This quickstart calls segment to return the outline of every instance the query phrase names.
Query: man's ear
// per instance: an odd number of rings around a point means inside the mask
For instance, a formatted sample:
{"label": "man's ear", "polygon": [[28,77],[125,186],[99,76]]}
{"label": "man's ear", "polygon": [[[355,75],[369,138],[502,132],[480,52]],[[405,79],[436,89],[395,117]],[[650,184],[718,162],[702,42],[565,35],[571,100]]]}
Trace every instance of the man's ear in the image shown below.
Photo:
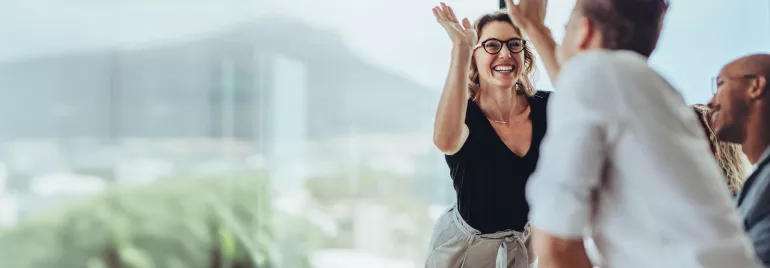
{"label": "man's ear", "polygon": [[586,18],[584,17],[578,19],[581,20],[577,24],[578,26],[577,39],[579,43],[578,46],[581,50],[585,50],[589,48],[596,32],[596,30],[593,22]]}
{"label": "man's ear", "polygon": [[766,94],[768,90],[767,77],[763,75],[759,75],[754,79],[752,79],[751,88],[750,86],[749,93],[749,97],[752,99],[756,99],[760,98]]}

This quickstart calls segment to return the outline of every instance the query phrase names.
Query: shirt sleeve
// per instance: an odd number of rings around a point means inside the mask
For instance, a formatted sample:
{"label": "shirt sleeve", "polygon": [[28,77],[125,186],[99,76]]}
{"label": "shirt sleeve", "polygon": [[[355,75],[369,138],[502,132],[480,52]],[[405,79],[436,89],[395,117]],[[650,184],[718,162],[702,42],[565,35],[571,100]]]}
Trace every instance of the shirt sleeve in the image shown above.
{"label": "shirt sleeve", "polygon": [[592,193],[599,185],[606,162],[607,152],[606,131],[615,120],[617,114],[613,91],[617,89],[613,84],[611,65],[602,55],[579,55],[562,68],[556,89],[558,93],[553,95],[548,106],[548,131],[544,138],[536,171],[531,177],[526,190],[527,198],[530,204],[530,219],[532,226],[553,236],[576,239],[581,238],[590,221]]}

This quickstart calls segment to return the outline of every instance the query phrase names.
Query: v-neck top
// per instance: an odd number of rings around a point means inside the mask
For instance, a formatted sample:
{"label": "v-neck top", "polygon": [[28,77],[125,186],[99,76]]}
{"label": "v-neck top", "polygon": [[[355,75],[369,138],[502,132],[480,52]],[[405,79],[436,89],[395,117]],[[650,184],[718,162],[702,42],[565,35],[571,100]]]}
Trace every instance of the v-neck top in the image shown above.
{"label": "v-neck top", "polygon": [[528,98],[532,131],[531,146],[526,154],[520,157],[509,149],[498,135],[484,113],[474,101],[468,101],[465,123],[469,130],[469,135],[461,149],[455,154],[445,156],[457,196],[457,205],[462,218],[472,227],[485,234],[509,230],[522,231],[528,221],[529,206],[525,197],[525,187],[528,179],[535,169],[539,155],[540,144],[546,132],[546,105],[550,92],[546,91],[540,91]]}

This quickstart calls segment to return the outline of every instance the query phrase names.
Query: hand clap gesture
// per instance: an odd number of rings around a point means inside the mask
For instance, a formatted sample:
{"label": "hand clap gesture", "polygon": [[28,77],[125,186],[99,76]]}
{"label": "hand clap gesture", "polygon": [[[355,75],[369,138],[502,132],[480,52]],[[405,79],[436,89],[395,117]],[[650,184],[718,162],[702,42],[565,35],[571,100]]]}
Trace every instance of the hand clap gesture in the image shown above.
{"label": "hand clap gesture", "polygon": [[511,19],[514,23],[516,25],[526,32],[528,30],[539,27],[544,25],[544,21],[546,13],[547,0],[520,0],[518,4],[514,4],[512,0],[505,0],[508,13]]}
{"label": "hand clap gesture", "polygon": [[478,40],[477,33],[467,18],[464,18],[461,25],[454,13],[451,7],[442,2],[440,7],[434,7],[433,10],[434,15],[439,23],[444,27],[453,43],[454,47],[461,47],[470,48],[474,46]]}

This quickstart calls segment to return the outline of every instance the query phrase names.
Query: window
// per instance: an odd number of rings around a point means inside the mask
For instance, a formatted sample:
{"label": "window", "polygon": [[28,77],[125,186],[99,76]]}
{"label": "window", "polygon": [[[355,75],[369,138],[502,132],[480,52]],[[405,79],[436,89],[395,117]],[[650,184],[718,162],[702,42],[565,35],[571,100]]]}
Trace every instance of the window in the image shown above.
{"label": "window", "polygon": [[[199,267],[216,262],[234,265],[271,264],[275,267],[422,267],[434,221],[455,198],[443,156],[432,146],[432,120],[449,64],[451,42],[429,10],[440,1],[266,0],[179,0],[97,1],[11,0],[0,3],[0,36],[13,41],[0,44],[0,238],[0,266],[34,268],[63,267],[113,267],[119,261],[138,267]],[[696,0],[674,1],[657,53],[650,62],[693,102],[703,102],[709,97],[710,79],[726,61],[751,52],[769,52],[770,6],[766,0],[701,4]],[[547,22],[559,41],[574,0],[551,0]],[[500,1],[449,1],[459,16],[473,19],[498,7]],[[543,68],[536,83],[540,89],[553,89]]]}
{"label": "window", "polygon": [[[1,215],[13,215],[0,222],[0,260],[10,260],[5,267],[82,267],[84,263],[109,268],[116,260],[140,267],[198,267],[211,261],[269,263],[279,267],[422,267],[435,217],[453,201],[454,193],[442,155],[431,145],[432,121],[451,54],[451,42],[430,11],[440,1],[240,1],[135,1],[128,3],[100,3],[84,0],[64,3],[42,0],[33,2],[11,1],[0,4],[0,35],[16,41],[0,45],[0,120],[5,126],[0,132]],[[458,14],[472,19],[497,8],[497,0],[451,2]]]}
{"label": "window", "polygon": [[704,5],[702,1],[690,0],[672,1],[657,51],[651,58],[651,64],[669,80],[684,96],[688,103],[706,103],[712,96],[710,83],[724,65],[742,56],[755,53],[770,53],[770,35],[761,33],[770,33],[770,2],[763,0],[754,0],[735,2],[716,2]]}
{"label": "window", "polygon": [[[720,68],[729,62],[741,56],[754,53],[770,53],[770,35],[764,33],[770,32],[770,2],[763,0],[751,0],[738,3],[728,2],[711,3],[704,5],[702,1],[692,0],[670,1],[670,8],[665,19],[663,31],[656,50],[650,59],[650,64],[676,87],[683,95],[688,103],[706,103],[711,97],[711,78],[717,75]],[[557,41],[562,40],[564,33],[564,26],[575,3],[575,0],[551,0],[547,12],[546,24],[552,31]],[[546,89],[553,87],[545,74],[545,70],[541,67],[539,78],[535,84]]]}

